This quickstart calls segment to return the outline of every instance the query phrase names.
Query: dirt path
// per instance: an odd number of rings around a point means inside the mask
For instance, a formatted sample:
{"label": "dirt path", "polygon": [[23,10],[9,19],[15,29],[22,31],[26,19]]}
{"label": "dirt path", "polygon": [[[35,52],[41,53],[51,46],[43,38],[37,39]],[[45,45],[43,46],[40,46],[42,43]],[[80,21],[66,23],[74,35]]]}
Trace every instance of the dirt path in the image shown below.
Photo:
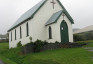
{"label": "dirt path", "polygon": [[5,64],[1,61],[0,59],[0,64]]}

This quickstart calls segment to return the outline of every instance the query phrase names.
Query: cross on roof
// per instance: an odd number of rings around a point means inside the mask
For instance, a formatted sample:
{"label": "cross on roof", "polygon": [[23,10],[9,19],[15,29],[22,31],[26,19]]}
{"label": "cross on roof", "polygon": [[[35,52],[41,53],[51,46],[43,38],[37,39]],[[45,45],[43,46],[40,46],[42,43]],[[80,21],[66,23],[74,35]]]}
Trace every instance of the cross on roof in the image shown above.
{"label": "cross on roof", "polygon": [[49,2],[53,4],[53,10],[54,8],[54,4],[55,4],[57,3],[53,1],[55,0],[52,0],[52,2]]}
{"label": "cross on roof", "polygon": [[64,20],[65,14],[61,15],[63,16],[63,20]]}

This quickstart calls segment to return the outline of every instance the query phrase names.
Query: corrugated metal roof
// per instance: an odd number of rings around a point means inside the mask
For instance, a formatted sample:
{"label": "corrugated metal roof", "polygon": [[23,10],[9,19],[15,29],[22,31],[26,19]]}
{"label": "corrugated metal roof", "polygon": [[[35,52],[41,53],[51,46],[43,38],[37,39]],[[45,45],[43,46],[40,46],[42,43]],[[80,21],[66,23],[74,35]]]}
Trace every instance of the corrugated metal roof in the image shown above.
{"label": "corrugated metal roof", "polygon": [[[27,21],[33,17],[36,12],[40,9],[41,6],[42,8],[43,4],[48,0],[43,0],[39,2],[39,3],[29,10],[18,19],[12,26],[8,31],[8,32],[15,28],[21,24]],[[53,15],[47,22],[46,25],[50,24],[56,21],[60,15],[61,12],[65,13],[72,24],[74,24],[74,22],[72,18],[66,10],[59,0],[56,1],[61,5],[61,6],[63,9],[63,11],[60,11],[54,14]],[[57,18],[57,16],[58,16],[58,17]],[[55,17],[56,17],[56,18],[55,19]],[[52,20],[52,21],[51,22],[51,20]]]}
{"label": "corrugated metal roof", "polygon": [[43,0],[41,1],[36,5],[29,10],[20,17],[12,26],[8,31],[10,30],[19,24],[23,22],[30,17],[32,17],[36,12],[44,3],[46,0]]}
{"label": "corrugated metal roof", "polygon": [[62,13],[62,9],[61,11],[59,11],[53,14],[50,18],[46,23],[46,25],[47,25],[57,22],[58,19]]}

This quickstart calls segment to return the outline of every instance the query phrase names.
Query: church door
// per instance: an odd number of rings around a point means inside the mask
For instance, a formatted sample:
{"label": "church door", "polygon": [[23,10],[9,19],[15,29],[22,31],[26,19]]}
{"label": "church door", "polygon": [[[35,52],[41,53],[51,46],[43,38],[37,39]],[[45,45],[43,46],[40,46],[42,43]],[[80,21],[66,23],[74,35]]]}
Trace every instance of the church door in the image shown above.
{"label": "church door", "polygon": [[67,24],[64,19],[61,23],[60,28],[61,38],[61,42],[64,43],[68,43],[69,41],[68,28]]}

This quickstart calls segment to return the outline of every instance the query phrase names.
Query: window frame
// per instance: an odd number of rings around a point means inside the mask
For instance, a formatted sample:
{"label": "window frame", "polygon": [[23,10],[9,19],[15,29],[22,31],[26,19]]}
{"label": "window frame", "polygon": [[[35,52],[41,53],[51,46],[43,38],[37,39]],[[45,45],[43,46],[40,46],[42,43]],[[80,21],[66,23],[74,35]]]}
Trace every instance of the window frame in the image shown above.
{"label": "window frame", "polygon": [[26,26],[26,35],[28,38],[29,34],[29,26],[27,21]]}
{"label": "window frame", "polygon": [[48,31],[49,29],[49,39],[52,39],[52,29],[50,25]]}
{"label": "window frame", "polygon": [[11,33],[11,42],[12,40],[12,31]]}
{"label": "window frame", "polygon": [[22,29],[20,25],[20,40],[22,37]]}
{"label": "window frame", "polygon": [[15,40],[17,40],[16,37],[16,28],[15,31]]}

